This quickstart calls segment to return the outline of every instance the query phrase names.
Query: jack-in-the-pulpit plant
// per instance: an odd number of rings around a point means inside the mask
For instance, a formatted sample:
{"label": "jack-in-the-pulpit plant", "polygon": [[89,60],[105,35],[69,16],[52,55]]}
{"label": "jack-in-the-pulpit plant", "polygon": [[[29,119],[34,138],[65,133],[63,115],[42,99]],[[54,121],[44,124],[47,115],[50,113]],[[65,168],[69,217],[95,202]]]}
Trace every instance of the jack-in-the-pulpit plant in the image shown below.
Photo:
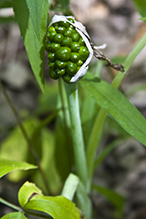
{"label": "jack-in-the-pulpit plant", "polygon": [[[55,15],[47,28],[48,8],[52,1],[45,0],[33,1],[27,0],[21,1],[17,0],[13,0],[13,8],[20,30],[31,66],[40,87],[44,93],[44,72],[43,68],[44,54],[44,46],[48,54],[48,58],[49,74],[52,79],[62,79],[58,81],[59,88],[56,93],[59,97],[57,107],[51,108],[52,112],[47,119],[37,121],[34,117],[31,122],[26,120],[30,126],[22,122],[2,83],[0,81],[0,87],[6,99],[16,118],[17,122],[22,134],[17,130],[12,135],[1,147],[2,151],[0,161],[0,178],[14,170],[25,170],[34,169],[38,170],[31,178],[42,190],[42,191],[31,182],[25,182],[20,188],[18,194],[18,199],[20,207],[10,203],[0,197],[0,202],[12,208],[16,211],[2,216],[2,219],[8,219],[19,218],[28,219],[30,214],[37,218],[41,218],[68,219],[93,219],[92,206],[90,198],[91,191],[94,190],[103,195],[115,206],[120,216],[122,212],[124,204],[124,197],[105,187],[93,183],[93,173],[107,155],[117,144],[118,140],[113,144],[108,146],[97,154],[98,147],[102,136],[105,118],[108,114],[128,133],[146,146],[146,120],[141,114],[117,88],[118,88],[127,71],[132,64],[134,60],[146,44],[146,33],[126,59],[124,65],[114,64],[99,50],[105,48],[105,43],[101,46],[95,46],[87,32],[85,27],[71,16]],[[115,77],[111,85],[98,76],[90,73],[88,67],[93,55],[97,58],[106,61],[108,66],[112,67],[119,71]],[[78,97],[78,79],[83,91],[85,96],[79,105]],[[56,129],[50,131],[48,127],[45,130],[44,126],[48,125],[55,117]],[[9,153],[5,153],[5,146],[7,151],[16,150],[16,155],[13,160],[9,160]],[[137,4],[139,4],[145,16],[144,0],[139,1],[133,0]],[[29,164],[25,162],[28,157],[30,162],[35,159],[35,165]],[[48,97],[45,102],[41,103],[41,106],[46,104],[48,113]],[[28,150],[25,154],[23,149],[27,142]],[[12,143],[14,137],[19,147]],[[18,156],[18,148],[21,150],[20,157]],[[66,157],[68,158],[62,166],[62,162]],[[83,108],[86,109],[80,118]],[[55,98],[48,92],[49,97]],[[49,86],[54,86],[54,83],[50,83]],[[70,154],[66,149],[71,149]],[[94,105],[98,104],[98,110]],[[67,1],[56,1],[61,3]],[[22,140],[20,148],[20,138]],[[23,136],[24,137],[24,147],[23,145]],[[28,156],[31,151],[31,157]]]}

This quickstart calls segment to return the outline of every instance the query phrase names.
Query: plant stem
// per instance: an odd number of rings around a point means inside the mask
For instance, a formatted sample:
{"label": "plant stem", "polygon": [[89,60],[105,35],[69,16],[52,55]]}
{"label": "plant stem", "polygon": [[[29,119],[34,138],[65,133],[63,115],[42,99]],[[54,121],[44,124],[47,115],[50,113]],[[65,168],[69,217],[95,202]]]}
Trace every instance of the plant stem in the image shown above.
{"label": "plant stem", "polygon": [[[125,73],[126,73],[132,64],[135,59],[141,51],[146,45],[146,34],[144,34],[144,35],[134,48],[128,56],[125,61],[124,64]],[[121,73],[123,72],[118,72],[118,73],[114,79],[112,83],[112,86],[116,88],[118,88],[125,75],[126,74]]]}
{"label": "plant stem", "polygon": [[23,212],[23,210],[19,207],[1,198],[0,199],[0,203],[1,203],[8,206],[9,207],[15,210]]}
{"label": "plant stem", "polygon": [[22,123],[18,113],[14,106],[5,89],[1,82],[0,81],[0,86],[2,90],[3,94],[7,101],[7,102],[9,105],[14,114],[20,129],[21,130],[24,137],[26,141],[31,153],[35,160],[38,167],[39,171],[41,175],[45,185],[48,193],[49,193],[50,189],[49,188],[47,179],[43,170],[41,166],[40,161],[38,155],[35,150],[33,145],[32,144],[30,139]]}
{"label": "plant stem", "polygon": [[87,188],[87,168],[85,152],[83,137],[81,123],[79,110],[78,93],[78,84],[76,83],[70,84],[64,83],[68,101],[69,112],[70,114],[71,126],[72,138],[74,150],[75,164],[75,169],[78,176],[82,182],[86,190]]}

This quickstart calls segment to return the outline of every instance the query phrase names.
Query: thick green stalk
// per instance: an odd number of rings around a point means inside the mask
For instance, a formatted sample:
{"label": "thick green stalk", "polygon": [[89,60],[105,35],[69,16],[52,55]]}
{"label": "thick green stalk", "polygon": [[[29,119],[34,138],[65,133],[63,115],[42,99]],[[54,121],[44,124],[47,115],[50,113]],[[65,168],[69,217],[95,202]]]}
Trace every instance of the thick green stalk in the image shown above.
{"label": "thick green stalk", "polygon": [[64,83],[68,101],[69,113],[70,114],[71,126],[72,138],[74,150],[75,164],[75,169],[78,176],[82,182],[86,189],[87,187],[87,168],[85,152],[83,137],[81,123],[79,110],[78,93],[78,84],[76,83],[70,84]]}

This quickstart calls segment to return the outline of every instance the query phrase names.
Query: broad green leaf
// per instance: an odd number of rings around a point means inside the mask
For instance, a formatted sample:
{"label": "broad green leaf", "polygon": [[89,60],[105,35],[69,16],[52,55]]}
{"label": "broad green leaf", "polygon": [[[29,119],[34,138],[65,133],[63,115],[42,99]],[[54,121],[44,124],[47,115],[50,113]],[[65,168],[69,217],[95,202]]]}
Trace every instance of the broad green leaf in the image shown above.
{"label": "broad green leaf", "polygon": [[[20,161],[27,161],[28,163],[32,163],[34,160],[31,154],[25,138],[24,137],[19,127],[17,125],[16,128],[13,129],[8,136],[8,137],[1,142],[1,147],[0,158],[11,160]],[[28,120],[23,122],[23,125],[26,131],[29,138],[32,139],[32,138],[35,140],[33,137],[36,129],[38,126],[38,120],[34,118],[32,118]],[[18,181],[23,178],[26,173],[18,171],[13,172],[8,175],[9,179],[16,182],[17,181]],[[39,146],[38,148],[36,147],[40,145],[34,145],[36,151],[39,152],[41,148]],[[36,139],[37,141],[39,138],[39,134]],[[32,142],[35,143],[35,142],[36,141]],[[10,155],[11,153],[11,157]]]}
{"label": "broad green leaf", "polygon": [[52,216],[55,219],[66,219],[64,218],[73,219],[80,219],[80,215],[78,211],[75,206],[75,204],[66,198],[62,196],[51,197],[47,196],[35,195],[37,196],[32,197],[27,204],[26,203],[25,209],[30,210],[34,210],[42,212]]}
{"label": "broad green leaf", "polygon": [[114,118],[127,132],[138,140],[143,144],[146,146],[146,121],[144,117],[141,114],[130,102],[123,94],[113,87],[106,82],[94,77],[91,73],[87,73],[86,75],[80,82],[83,87],[89,94],[97,103],[97,104]]}
{"label": "broad green leaf", "polygon": [[46,213],[50,215],[54,218],[58,219],[65,218],[69,218],[71,219],[76,218],[80,218],[79,213],[75,207],[75,205],[70,201],[64,197],[62,196],[53,197],[43,196],[40,190],[32,183],[26,182],[26,184],[25,182],[21,188],[20,188],[18,196],[19,202],[22,207],[28,210],[34,210]]}
{"label": "broad green leaf", "polygon": [[0,0],[0,8],[3,8],[12,7],[12,0]]}
{"label": "broad green leaf", "polygon": [[11,160],[0,159],[0,177],[1,177],[12,171],[17,170],[26,170],[38,168],[36,166],[29,164],[25,162],[11,161],[13,160],[9,161]]}
{"label": "broad green leaf", "polygon": [[7,214],[4,216],[0,218],[2,219],[26,219],[28,218],[24,216],[24,213],[20,212],[15,212]]}
{"label": "broad green leaf", "polygon": [[97,185],[93,185],[92,188],[102,195],[106,198],[116,207],[120,214],[121,213],[122,213],[125,201],[124,197],[118,193],[109,189],[108,188]]}
{"label": "broad green leaf", "polygon": [[144,0],[132,0],[136,8],[140,14],[144,17],[146,16],[146,1]]}
{"label": "broad green leaf", "polygon": [[10,23],[11,22],[15,22],[15,18],[11,16],[7,17],[0,17],[0,24]]}
{"label": "broad green leaf", "polygon": [[[28,8],[30,12],[30,16],[36,33],[36,36],[38,37],[38,41],[39,39],[41,42],[44,37],[44,33],[46,32],[47,17],[48,11],[48,0],[47,1],[45,0],[26,0],[27,2]],[[44,31],[45,29],[45,32]]]}
{"label": "broad green leaf", "polygon": [[23,38],[27,53],[31,66],[39,85],[43,92],[44,92],[44,77],[43,73],[44,47],[44,39],[46,31],[47,22],[48,8],[48,0],[37,0],[37,2],[33,0],[34,1],[24,0],[13,0],[13,8],[15,13],[15,17],[19,25],[20,30]]}
{"label": "broad green leaf", "polygon": [[38,104],[39,104],[35,112],[38,114],[44,114],[50,112],[55,110],[53,109],[56,109],[57,100],[58,92],[59,92],[58,89],[58,83],[46,83],[45,86],[45,94],[40,93],[38,97]]}
{"label": "broad green leaf", "polygon": [[29,200],[31,198],[35,195],[42,195],[42,194],[41,190],[37,187],[36,186],[34,183],[25,182],[20,189],[18,195],[18,199],[21,206],[21,207],[25,207],[25,206]]}

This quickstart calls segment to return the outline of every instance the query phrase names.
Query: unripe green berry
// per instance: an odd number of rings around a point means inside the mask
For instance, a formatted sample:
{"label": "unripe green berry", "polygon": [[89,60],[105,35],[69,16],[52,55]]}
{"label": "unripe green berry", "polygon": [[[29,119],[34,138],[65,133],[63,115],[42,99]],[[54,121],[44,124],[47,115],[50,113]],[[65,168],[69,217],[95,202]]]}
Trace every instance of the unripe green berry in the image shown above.
{"label": "unripe green berry", "polygon": [[51,26],[49,27],[48,27],[47,31],[50,32],[55,31],[55,27]]}
{"label": "unripe green berry", "polygon": [[68,30],[74,31],[75,30],[74,26],[70,24],[70,27],[69,25]]}
{"label": "unripe green berry", "polygon": [[51,43],[50,46],[50,50],[51,52],[55,52],[60,48],[60,44],[55,43]]}
{"label": "unripe green berry", "polygon": [[59,25],[67,28],[71,25],[66,21],[60,21],[59,24]]}
{"label": "unripe green berry", "polygon": [[60,69],[62,70],[58,69],[56,71],[57,75],[62,76],[65,74],[65,69]]}
{"label": "unripe green berry", "polygon": [[63,77],[63,79],[66,83],[70,83],[70,81],[72,77],[72,76],[66,74],[64,75],[63,75],[62,79]]}
{"label": "unripe green berry", "polygon": [[66,32],[66,28],[62,26],[58,26],[56,29],[56,32],[59,33],[64,34]]}
{"label": "unripe green berry", "polygon": [[49,69],[49,76],[53,79],[55,80],[59,78],[60,77],[59,74],[58,76],[56,72],[51,69]]}
{"label": "unripe green berry", "polygon": [[79,41],[80,37],[80,34],[78,32],[74,32],[76,33],[73,33],[72,38],[72,40],[76,42]]}
{"label": "unripe green berry", "polygon": [[72,42],[71,47],[71,51],[74,52],[78,52],[80,48],[80,44],[77,42]]}
{"label": "unripe green berry", "polygon": [[53,42],[57,43],[61,43],[61,42],[64,38],[62,34],[56,34],[53,39]]}
{"label": "unripe green berry", "polygon": [[55,64],[58,69],[64,69],[67,63],[68,62],[63,62],[59,60],[57,60],[56,59]]}
{"label": "unripe green berry", "polygon": [[66,30],[68,31],[64,32],[64,36],[71,37],[72,37],[73,33],[73,31],[68,29]]}
{"label": "unripe green berry", "polygon": [[81,46],[86,46],[84,41],[83,38],[80,38],[78,42],[80,45]]}
{"label": "unripe green berry", "polygon": [[55,63],[53,62],[49,62],[48,66],[49,66],[50,69],[55,70]]}
{"label": "unripe green berry", "polygon": [[60,47],[55,53],[55,58],[59,60],[65,62],[63,61],[68,61],[70,59],[71,53],[71,49],[67,47]]}
{"label": "unripe green berry", "polygon": [[81,58],[81,60],[85,61],[88,57],[89,56],[89,52],[87,48],[88,47],[82,46],[81,45],[79,52],[79,54]]}
{"label": "unripe green berry", "polygon": [[54,62],[55,60],[55,53],[50,53],[52,52],[48,53],[48,57],[49,61]]}
{"label": "unripe green berry", "polygon": [[80,55],[77,53],[72,52],[71,54],[70,61],[73,62],[77,63],[80,58]]}
{"label": "unripe green berry", "polygon": [[50,41],[46,41],[45,44],[45,48],[48,53],[50,50],[50,46],[51,42]]}
{"label": "unripe green berry", "polygon": [[81,66],[83,63],[84,62],[80,59],[79,61],[78,59],[77,66]]}
{"label": "unripe green berry", "polygon": [[74,23],[74,19],[72,18],[68,18],[68,20],[72,23]]}
{"label": "unripe green berry", "polygon": [[68,37],[64,37],[64,38],[61,43],[62,47],[63,46],[71,47],[72,39],[73,38]]}
{"label": "unripe green berry", "polygon": [[77,74],[77,65],[74,63],[69,61],[66,66],[66,70],[67,74],[73,76],[76,72]]}
{"label": "unripe green berry", "polygon": [[57,33],[55,32],[57,31],[48,32],[51,33],[46,36],[51,40],[52,40]]}
{"label": "unripe green berry", "polygon": [[52,26],[55,27],[56,30],[58,27],[59,26],[57,22],[55,23],[53,23]]}

